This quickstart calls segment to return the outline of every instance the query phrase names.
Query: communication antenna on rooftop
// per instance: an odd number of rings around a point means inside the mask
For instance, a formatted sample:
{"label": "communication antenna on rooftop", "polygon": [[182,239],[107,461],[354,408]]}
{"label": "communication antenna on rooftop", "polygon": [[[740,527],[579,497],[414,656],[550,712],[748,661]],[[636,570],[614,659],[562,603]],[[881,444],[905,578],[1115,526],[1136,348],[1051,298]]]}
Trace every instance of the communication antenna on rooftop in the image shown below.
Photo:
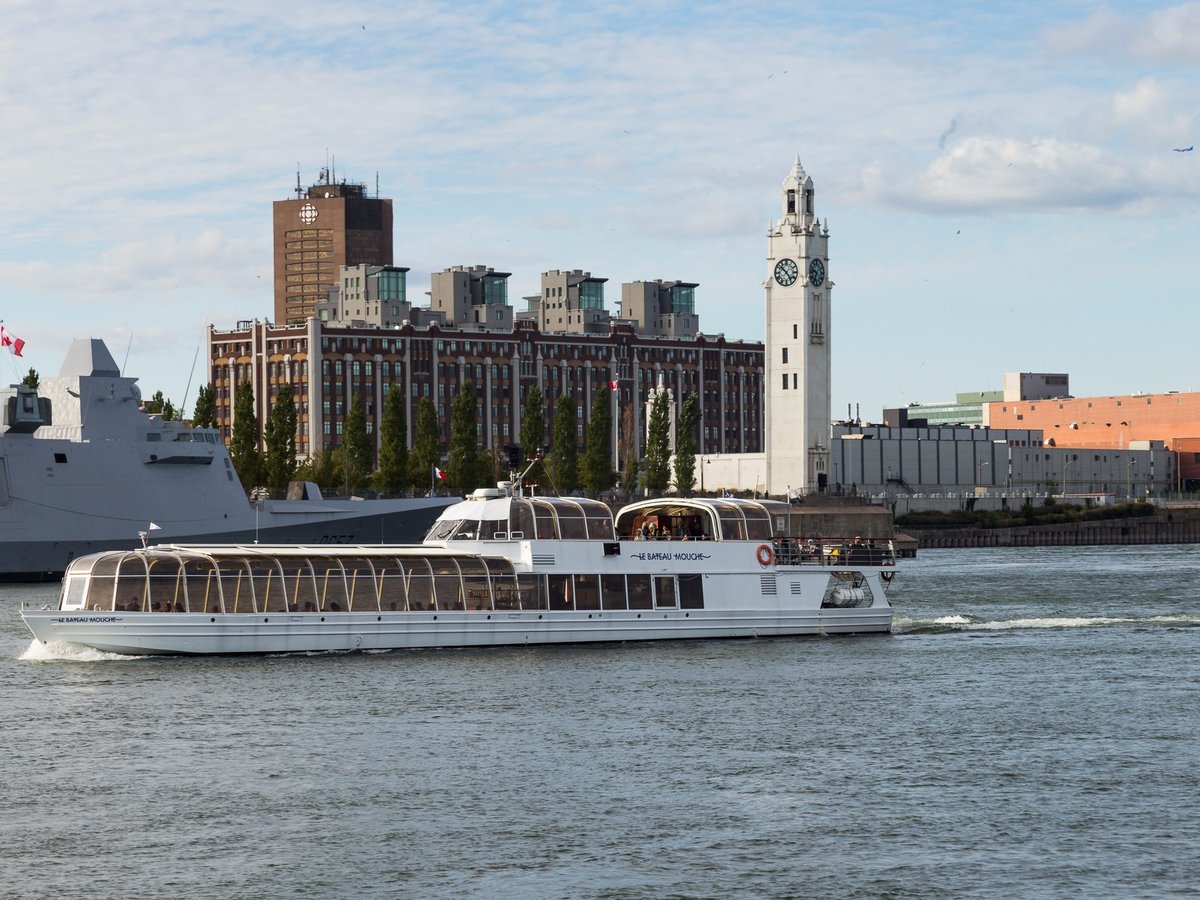
{"label": "communication antenna on rooftop", "polygon": [[298,161],[297,166],[296,191],[296,195],[297,199],[301,199],[302,195],[301,180],[300,165]]}
{"label": "communication antenna on rooftop", "polygon": [[376,187],[375,197],[378,198],[379,196],[379,174],[377,169],[376,174],[375,183],[375,189]]}

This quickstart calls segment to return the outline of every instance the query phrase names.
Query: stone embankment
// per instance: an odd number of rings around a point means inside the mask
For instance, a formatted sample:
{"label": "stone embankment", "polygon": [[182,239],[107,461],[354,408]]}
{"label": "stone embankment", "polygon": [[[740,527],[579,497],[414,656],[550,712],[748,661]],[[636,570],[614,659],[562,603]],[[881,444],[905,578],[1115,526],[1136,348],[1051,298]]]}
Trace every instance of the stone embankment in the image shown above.
{"label": "stone embankment", "polygon": [[978,547],[1018,547],[1200,543],[1200,509],[1166,509],[1153,516],[1054,524],[985,529],[976,527],[919,529],[904,528],[905,533],[917,539],[919,549]]}

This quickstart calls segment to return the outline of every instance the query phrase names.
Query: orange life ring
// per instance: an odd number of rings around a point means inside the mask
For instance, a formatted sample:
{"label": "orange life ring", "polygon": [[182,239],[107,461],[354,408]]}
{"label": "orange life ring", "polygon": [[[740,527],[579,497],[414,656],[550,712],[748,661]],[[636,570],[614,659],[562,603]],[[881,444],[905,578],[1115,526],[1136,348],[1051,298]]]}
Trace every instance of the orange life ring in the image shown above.
{"label": "orange life ring", "polygon": [[890,583],[895,576],[895,572],[881,572],[881,577],[885,583]]}
{"label": "orange life ring", "polygon": [[756,553],[758,562],[765,567],[771,565],[774,560],[774,554],[772,548],[766,544],[762,544],[757,549]]}

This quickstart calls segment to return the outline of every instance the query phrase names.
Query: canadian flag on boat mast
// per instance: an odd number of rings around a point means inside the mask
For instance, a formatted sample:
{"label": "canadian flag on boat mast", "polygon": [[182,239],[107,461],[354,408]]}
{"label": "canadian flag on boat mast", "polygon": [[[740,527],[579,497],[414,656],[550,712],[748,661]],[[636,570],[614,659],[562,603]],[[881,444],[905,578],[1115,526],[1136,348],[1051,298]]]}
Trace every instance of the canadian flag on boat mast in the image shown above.
{"label": "canadian flag on boat mast", "polygon": [[6,348],[14,355],[18,357],[22,357],[22,352],[25,342],[21,339],[7,332],[4,325],[0,323],[0,347]]}
{"label": "canadian flag on boat mast", "polygon": [[448,476],[439,468],[435,466],[434,471],[435,476],[439,479],[444,479]]}

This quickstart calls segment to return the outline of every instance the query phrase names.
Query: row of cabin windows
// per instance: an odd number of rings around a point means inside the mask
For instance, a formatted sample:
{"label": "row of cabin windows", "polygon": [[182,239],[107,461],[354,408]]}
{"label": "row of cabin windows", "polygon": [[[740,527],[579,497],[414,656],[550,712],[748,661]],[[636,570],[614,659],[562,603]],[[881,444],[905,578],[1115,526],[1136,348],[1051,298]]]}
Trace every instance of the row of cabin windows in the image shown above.
{"label": "row of cabin windows", "polygon": [[703,575],[515,575],[506,560],[435,558],[390,560],[223,560],[215,564],[180,566],[178,560],[158,559],[147,573],[141,559],[129,559],[118,574],[69,577],[64,607],[108,612],[279,613],[430,611],[455,611],[703,609]]}

